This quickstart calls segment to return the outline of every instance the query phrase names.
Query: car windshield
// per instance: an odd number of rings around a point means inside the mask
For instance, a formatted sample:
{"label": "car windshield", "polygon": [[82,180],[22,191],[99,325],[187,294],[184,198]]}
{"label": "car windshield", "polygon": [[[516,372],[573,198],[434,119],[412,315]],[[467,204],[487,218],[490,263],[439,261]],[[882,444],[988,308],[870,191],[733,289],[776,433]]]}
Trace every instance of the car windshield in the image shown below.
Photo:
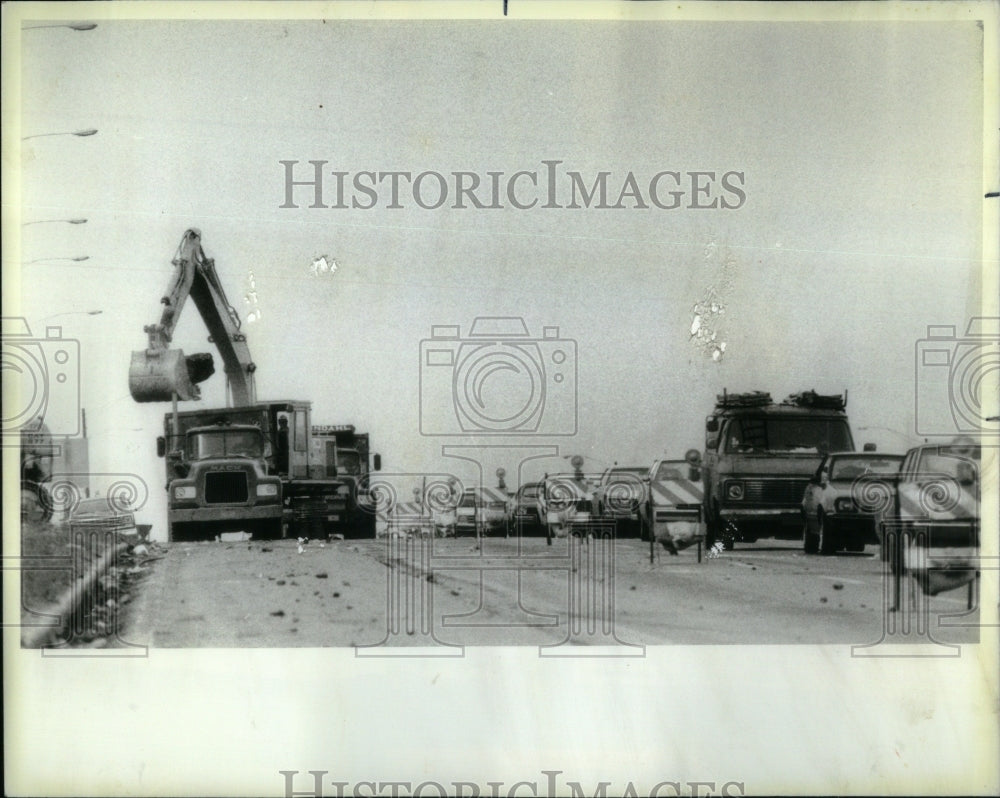
{"label": "car windshield", "polygon": [[536,498],[539,493],[539,485],[530,485],[522,488],[519,492],[519,496],[522,498]]}
{"label": "car windshield", "polygon": [[552,475],[546,480],[545,495],[548,499],[564,499],[571,496],[580,498],[586,496],[591,490],[591,484],[586,478],[580,479],[574,474]]}
{"label": "car windshield", "polygon": [[196,460],[229,456],[239,456],[253,458],[261,458],[263,450],[263,439],[260,431],[255,429],[251,430],[224,430],[195,433],[189,437],[188,454],[191,459]]}
{"label": "car windshield", "polygon": [[957,478],[961,480],[967,480],[977,471],[980,451],[977,446],[973,452],[965,448],[949,447],[944,446],[926,450],[921,455],[917,471],[922,475],[934,475],[941,474]]}
{"label": "car windshield", "polygon": [[610,471],[607,477],[607,481],[611,482],[620,481],[631,481],[630,477],[645,477],[649,468],[633,467],[628,468],[615,468]]}
{"label": "car windshield", "polygon": [[677,480],[686,479],[685,475],[688,465],[686,462],[674,461],[666,461],[661,463],[657,469],[654,479],[657,481]]}
{"label": "car windshield", "polygon": [[902,457],[881,457],[877,458],[865,457],[845,457],[833,459],[830,480],[849,480],[869,475],[894,475],[898,473]]}
{"label": "car windshield", "polygon": [[476,507],[476,495],[467,493],[462,495],[459,505],[461,507]]}
{"label": "car windshield", "polygon": [[729,424],[726,441],[726,452],[766,453],[775,451],[809,453],[825,453],[831,451],[853,449],[853,442],[845,419],[831,418],[790,417],[786,418],[747,417],[734,420]]}

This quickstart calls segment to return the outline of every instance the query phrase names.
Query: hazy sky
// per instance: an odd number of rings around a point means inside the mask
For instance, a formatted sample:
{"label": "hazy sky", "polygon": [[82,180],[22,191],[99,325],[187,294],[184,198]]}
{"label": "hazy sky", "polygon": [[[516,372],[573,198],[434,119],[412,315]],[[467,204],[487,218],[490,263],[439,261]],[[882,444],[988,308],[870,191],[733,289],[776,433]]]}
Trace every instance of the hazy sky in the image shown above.
{"label": "hazy sky", "polygon": [[[508,22],[143,22],[102,22],[94,31],[38,30],[23,34],[22,135],[98,127],[97,136],[32,138],[22,146],[22,220],[88,217],[87,225],[38,224],[22,228],[22,260],[88,255],[87,262],[51,261],[23,265],[22,312],[40,338],[47,322],[80,339],[82,392],[95,470],[135,471],[151,483],[150,512],[163,514],[163,470],[153,451],[166,406],[134,404],[126,390],[129,353],[146,345],[142,327],[157,320],[175,249],[186,228],[196,226],[250,338],[260,398],[311,398],[315,423],[351,423],[369,432],[388,472],[467,470],[440,457],[441,444],[488,444],[492,441],[420,435],[420,346],[434,325],[459,325],[464,336],[476,316],[521,316],[535,338],[549,325],[576,345],[578,433],[568,438],[505,439],[503,443],[559,444],[561,454],[583,453],[596,471],[608,463],[641,464],[703,444],[703,420],[720,390],[849,392],[856,441],[905,450],[915,430],[915,346],[930,324],[965,325],[980,303],[982,176],[982,32],[974,23],[718,23]],[[285,200],[283,160],[298,160],[301,180],[320,159],[328,172],[454,171],[545,174],[544,159],[591,182],[606,171],[613,205],[629,171],[643,190],[662,171],[741,172],[745,201],[736,209],[681,208],[511,208],[420,209],[404,188],[405,208],[389,209],[385,183],[374,209],[310,208],[311,190],[296,189],[297,209],[279,207]],[[715,301],[725,312],[705,319],[726,345],[720,360],[691,334],[696,305]],[[174,339],[185,352],[210,351],[203,325],[190,304]],[[546,423],[554,424],[574,407],[568,386],[547,385]],[[203,389],[205,407],[223,401],[221,370]],[[315,275],[309,266],[321,255],[338,264],[336,273]],[[487,452],[484,469],[517,467],[508,457]],[[527,478],[566,463],[551,459],[528,466]],[[103,315],[44,318],[93,308]],[[257,305],[246,301],[254,279]]]}

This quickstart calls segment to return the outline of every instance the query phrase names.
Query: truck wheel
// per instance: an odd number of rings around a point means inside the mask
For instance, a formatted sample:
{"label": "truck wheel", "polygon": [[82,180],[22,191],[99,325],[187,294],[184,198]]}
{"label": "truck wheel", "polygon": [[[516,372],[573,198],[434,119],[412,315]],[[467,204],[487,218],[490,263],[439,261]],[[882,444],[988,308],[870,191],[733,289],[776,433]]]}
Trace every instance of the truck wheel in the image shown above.
{"label": "truck wheel", "polygon": [[255,538],[268,540],[279,539],[282,537],[282,520],[280,519],[270,519],[262,520],[257,523],[256,529],[253,530]]}
{"label": "truck wheel", "polygon": [[822,511],[817,512],[818,540],[818,551],[820,555],[828,556],[835,553],[837,549],[837,544],[834,535],[830,529],[828,524]]}
{"label": "truck wheel", "polygon": [[707,510],[706,521],[706,533],[705,542],[706,548],[710,548],[723,537],[723,524],[719,512],[718,504],[714,504]]}
{"label": "truck wheel", "polygon": [[739,531],[735,522],[730,519],[723,524],[720,517],[719,523],[722,528],[721,536],[724,550],[729,551],[735,549],[735,541]]}

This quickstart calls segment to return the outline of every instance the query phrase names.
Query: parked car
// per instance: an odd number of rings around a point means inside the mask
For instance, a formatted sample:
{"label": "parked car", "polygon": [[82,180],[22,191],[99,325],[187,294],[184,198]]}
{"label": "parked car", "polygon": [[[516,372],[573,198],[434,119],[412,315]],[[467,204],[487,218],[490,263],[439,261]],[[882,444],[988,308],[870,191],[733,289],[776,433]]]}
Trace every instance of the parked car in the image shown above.
{"label": "parked car", "polygon": [[579,472],[547,475],[543,480],[540,501],[547,537],[562,537],[573,534],[583,534],[591,525],[593,514],[593,481]]}
{"label": "parked car", "polygon": [[82,498],[71,511],[69,522],[73,531],[92,532],[111,532],[127,536],[138,535],[134,514],[127,504],[106,497]]}
{"label": "parked car", "polygon": [[456,510],[455,535],[470,534],[475,535],[508,534],[509,504],[507,493],[499,488],[474,487],[464,489]]}
{"label": "parked car", "polygon": [[603,473],[594,492],[594,503],[596,516],[614,524],[616,536],[628,534],[638,534],[640,517],[639,511],[647,492],[645,482],[648,477],[649,467],[626,467],[617,466],[606,469]]}
{"label": "parked car", "polygon": [[479,533],[483,535],[500,534],[509,535],[509,498],[505,490],[500,488],[481,487],[475,489],[477,500],[477,520]]}
{"label": "parked car", "polygon": [[880,541],[886,549],[886,537],[891,531],[902,543],[900,558],[893,557],[893,568],[915,573],[923,590],[931,595],[966,584],[977,574],[980,539],[980,477],[981,447],[969,439],[948,445],[924,444],[908,451],[901,464],[894,507],[879,526]]}
{"label": "parked car", "polygon": [[891,509],[895,500],[896,484],[903,456],[870,452],[837,452],[826,454],[806,487],[802,502],[802,511],[804,519],[803,540],[805,553],[828,555],[842,549],[861,553],[867,543],[878,543],[876,528],[880,517]]}
{"label": "parked car", "polygon": [[477,535],[477,496],[474,488],[467,488],[463,491],[456,508],[455,535],[470,534]]}
{"label": "parked car", "polygon": [[512,500],[511,519],[513,530],[522,535],[535,534],[543,534],[545,529],[540,507],[540,494],[543,484],[539,482],[529,482],[521,485],[517,490]]}

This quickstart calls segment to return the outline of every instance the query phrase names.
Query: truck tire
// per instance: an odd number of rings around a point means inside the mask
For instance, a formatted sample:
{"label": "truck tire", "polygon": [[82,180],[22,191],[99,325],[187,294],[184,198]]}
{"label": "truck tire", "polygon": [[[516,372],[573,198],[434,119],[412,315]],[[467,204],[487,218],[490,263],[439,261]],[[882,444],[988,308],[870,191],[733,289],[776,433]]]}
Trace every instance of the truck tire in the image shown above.
{"label": "truck tire", "polygon": [[716,508],[710,507],[706,514],[706,528],[705,543],[706,549],[711,548],[719,540],[721,531],[720,526],[720,521]]}
{"label": "truck tire", "polygon": [[729,551],[735,549],[735,542],[740,530],[734,521],[730,519],[723,522],[720,516],[718,523],[724,550]]}
{"label": "truck tire", "polygon": [[282,519],[269,519],[258,521],[255,529],[253,529],[254,538],[268,540],[279,539],[282,537],[283,529]]}

